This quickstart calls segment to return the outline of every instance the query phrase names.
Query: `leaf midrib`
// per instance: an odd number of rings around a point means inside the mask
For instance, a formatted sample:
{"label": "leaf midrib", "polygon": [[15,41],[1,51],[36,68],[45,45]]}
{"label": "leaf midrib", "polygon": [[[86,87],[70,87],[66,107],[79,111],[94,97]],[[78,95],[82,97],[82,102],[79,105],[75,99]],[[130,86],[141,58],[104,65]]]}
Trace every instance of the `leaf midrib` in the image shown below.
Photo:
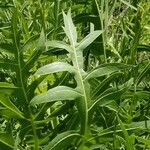
{"label": "leaf midrib", "polygon": [[69,29],[70,37],[72,42],[72,46],[75,47],[75,44],[72,32],[71,25],[69,25],[70,24],[68,19],[66,19],[68,23],[68,31]]}
{"label": "leaf midrib", "polygon": [[87,98],[85,89],[82,76],[80,70],[78,61],[77,56],[76,50],[74,46],[73,48],[75,59],[75,66],[77,69],[78,74],[81,85],[82,90],[84,99],[86,105],[85,108],[82,109],[85,109],[86,115],[85,113],[86,117],[85,119],[86,119],[85,125],[84,129],[85,127],[84,135],[86,131],[86,125],[88,121],[87,118],[88,120],[87,107]]}

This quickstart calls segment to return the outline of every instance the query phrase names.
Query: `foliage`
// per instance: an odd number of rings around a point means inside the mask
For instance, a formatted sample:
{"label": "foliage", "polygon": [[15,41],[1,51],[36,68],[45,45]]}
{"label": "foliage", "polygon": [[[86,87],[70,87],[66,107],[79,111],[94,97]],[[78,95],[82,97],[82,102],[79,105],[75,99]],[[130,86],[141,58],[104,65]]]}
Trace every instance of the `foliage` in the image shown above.
{"label": "foliage", "polygon": [[4,0],[0,2],[0,112],[0,148],[7,150],[22,150],[26,149],[31,150],[87,150],[116,150],[120,149],[133,150],[137,149],[142,150],[150,148],[149,130],[150,118],[149,108],[150,92],[150,53],[149,38],[150,34],[149,25],[150,2],[146,0],[119,0],[79,0],[40,0],[34,1],[28,0],[24,1],[20,0],[8,1],[10,0]]}

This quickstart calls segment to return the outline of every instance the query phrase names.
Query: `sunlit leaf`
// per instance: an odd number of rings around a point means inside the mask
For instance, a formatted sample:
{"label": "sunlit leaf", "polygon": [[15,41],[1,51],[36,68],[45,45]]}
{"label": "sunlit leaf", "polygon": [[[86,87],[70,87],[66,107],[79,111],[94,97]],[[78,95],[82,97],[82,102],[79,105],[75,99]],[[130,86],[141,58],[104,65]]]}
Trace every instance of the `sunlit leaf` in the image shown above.
{"label": "sunlit leaf", "polygon": [[79,44],[77,47],[77,50],[83,50],[91,44],[103,31],[99,30],[95,31],[93,31],[86,36]]}
{"label": "sunlit leaf", "polygon": [[82,94],[76,91],[76,90],[69,87],[63,86],[58,86],[56,87],[51,89],[44,93],[34,97],[31,101],[31,105],[39,104],[44,103],[57,101],[66,100],[74,100],[79,97],[82,97]]}
{"label": "sunlit leaf", "polygon": [[63,71],[67,71],[71,73],[74,73],[75,71],[74,67],[67,63],[63,62],[56,62],[49,64],[42,67],[38,69],[35,75],[46,75],[51,73],[55,73]]}
{"label": "sunlit leaf", "polygon": [[71,10],[69,10],[67,14],[67,16],[63,11],[63,15],[65,27],[63,28],[70,41],[71,45],[74,45],[75,46],[77,42],[77,35],[76,28],[73,23],[71,16]]}
{"label": "sunlit leaf", "polygon": [[126,69],[132,67],[125,64],[115,63],[110,64],[112,63],[104,65],[98,67],[95,69],[91,71],[85,76],[84,80],[88,80],[92,78],[98,77],[111,74],[112,73],[117,72],[118,70],[118,72],[124,69]]}
{"label": "sunlit leaf", "polygon": [[72,48],[67,44],[61,41],[55,41],[57,40],[53,41],[55,40],[51,41],[47,41],[46,43],[46,47],[51,47],[55,48],[64,49],[68,51],[68,52],[72,52]]}

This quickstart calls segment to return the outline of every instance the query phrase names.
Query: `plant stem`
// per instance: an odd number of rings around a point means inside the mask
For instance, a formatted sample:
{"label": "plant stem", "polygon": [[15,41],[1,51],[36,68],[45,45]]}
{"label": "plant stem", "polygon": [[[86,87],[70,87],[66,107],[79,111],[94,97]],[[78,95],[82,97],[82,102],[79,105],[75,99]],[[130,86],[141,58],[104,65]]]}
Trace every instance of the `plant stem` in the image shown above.
{"label": "plant stem", "polygon": [[[32,125],[33,134],[34,134],[34,148],[35,150],[39,150],[39,141],[38,141],[38,137],[36,132],[36,125],[34,124],[34,118],[33,118],[32,113],[30,113],[31,115],[30,116],[31,117],[31,125]],[[29,108],[29,110],[32,110]],[[31,111],[30,111],[31,112]]]}
{"label": "plant stem", "polygon": [[[85,135],[86,133],[88,121],[88,113],[87,109],[88,111],[87,102],[87,96],[85,87],[84,82],[82,76],[81,70],[83,69],[83,59],[82,52],[78,51],[77,52],[74,46],[73,51],[74,53],[72,58],[74,67],[76,68],[77,72],[76,76],[77,86],[78,86],[80,91],[83,95],[84,98],[79,100],[82,100],[82,103],[81,101],[83,108],[82,107],[83,112],[81,113],[84,113],[84,118],[81,119],[81,134]],[[80,106],[80,101],[79,104]]]}
{"label": "plant stem", "polygon": [[[17,13],[12,15],[14,15],[13,18],[13,36],[14,44],[16,48],[17,52],[15,57],[16,57],[18,65],[18,69],[16,73],[17,75],[18,83],[19,85],[17,86],[21,87],[21,88],[25,102],[26,102],[26,105],[30,104],[29,103],[28,97],[26,93],[27,93],[26,91],[26,87],[25,83],[27,83],[27,82],[22,69],[24,67],[23,64],[22,54],[17,40],[17,24],[18,10],[16,9],[13,11]],[[38,138],[36,132],[36,128],[34,122],[34,120],[32,116],[32,112],[30,107],[28,107],[30,108],[26,107],[27,110],[25,111],[29,112],[31,118],[31,122],[34,138],[35,142],[34,145],[35,143],[35,148],[33,149],[37,150],[39,149]]]}
{"label": "plant stem", "polygon": [[[100,26],[102,30],[105,30],[104,26],[103,21],[102,15],[100,14],[103,14],[103,8],[100,12],[98,1],[96,0],[95,1],[95,2],[97,9],[99,17],[100,22]],[[102,36],[103,45],[104,55],[104,60],[106,64],[107,62],[106,49],[105,42],[106,44],[105,39],[105,31],[102,33]],[[102,5],[102,7],[103,7],[103,6]]]}

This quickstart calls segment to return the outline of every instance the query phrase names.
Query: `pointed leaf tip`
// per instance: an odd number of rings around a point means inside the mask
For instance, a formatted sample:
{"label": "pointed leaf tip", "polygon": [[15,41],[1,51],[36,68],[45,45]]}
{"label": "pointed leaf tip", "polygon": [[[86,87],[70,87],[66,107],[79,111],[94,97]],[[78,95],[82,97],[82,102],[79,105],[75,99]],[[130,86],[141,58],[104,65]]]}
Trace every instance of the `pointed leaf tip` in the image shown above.
{"label": "pointed leaf tip", "polygon": [[79,44],[77,48],[77,50],[83,50],[91,44],[100,34],[102,34],[103,31],[101,30],[98,30],[94,31],[88,34]]}
{"label": "pointed leaf tip", "polygon": [[73,21],[71,17],[71,10],[69,10],[67,14],[67,15],[63,12],[64,25],[65,25],[63,28],[71,44],[71,45],[75,47],[75,46],[77,42],[77,33],[76,28],[73,23]]}

